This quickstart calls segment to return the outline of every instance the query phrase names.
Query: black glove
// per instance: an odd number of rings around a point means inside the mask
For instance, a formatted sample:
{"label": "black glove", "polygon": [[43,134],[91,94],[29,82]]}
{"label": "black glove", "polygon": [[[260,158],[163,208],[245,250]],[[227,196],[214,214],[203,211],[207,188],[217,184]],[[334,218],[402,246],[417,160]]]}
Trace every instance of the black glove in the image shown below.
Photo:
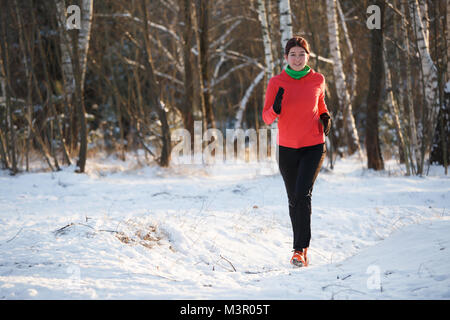
{"label": "black glove", "polygon": [[280,86],[276,96],[273,106],[273,109],[275,113],[280,114],[281,112],[281,103],[284,91],[284,88],[281,87]]}
{"label": "black glove", "polygon": [[320,120],[323,126],[323,129],[326,136],[328,136],[328,135],[330,131],[332,121],[330,116],[328,113],[324,113],[320,115]]}

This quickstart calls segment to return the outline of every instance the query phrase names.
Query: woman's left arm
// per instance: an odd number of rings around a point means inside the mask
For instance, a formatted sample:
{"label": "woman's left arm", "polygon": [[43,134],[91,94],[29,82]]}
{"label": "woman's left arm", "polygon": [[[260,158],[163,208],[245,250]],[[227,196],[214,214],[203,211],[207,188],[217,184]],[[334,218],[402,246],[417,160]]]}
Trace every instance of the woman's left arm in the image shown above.
{"label": "woman's left arm", "polygon": [[319,95],[318,107],[320,118],[320,120],[323,126],[324,132],[326,136],[328,135],[330,130],[332,121],[325,102],[325,82],[323,82],[320,96]]}
{"label": "woman's left arm", "polygon": [[319,97],[318,104],[319,115],[323,114],[324,113],[329,113],[325,102],[325,81],[323,80],[321,87],[321,92]]}

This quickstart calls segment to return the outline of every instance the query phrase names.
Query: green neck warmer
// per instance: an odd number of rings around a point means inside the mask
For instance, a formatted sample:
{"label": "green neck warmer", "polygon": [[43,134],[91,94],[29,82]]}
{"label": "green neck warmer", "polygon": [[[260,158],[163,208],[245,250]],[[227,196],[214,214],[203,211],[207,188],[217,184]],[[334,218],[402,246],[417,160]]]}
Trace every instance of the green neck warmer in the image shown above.
{"label": "green neck warmer", "polygon": [[302,70],[298,71],[293,70],[288,64],[287,67],[285,69],[286,73],[293,78],[298,80],[309,73],[311,69],[308,65],[305,65],[305,66]]}

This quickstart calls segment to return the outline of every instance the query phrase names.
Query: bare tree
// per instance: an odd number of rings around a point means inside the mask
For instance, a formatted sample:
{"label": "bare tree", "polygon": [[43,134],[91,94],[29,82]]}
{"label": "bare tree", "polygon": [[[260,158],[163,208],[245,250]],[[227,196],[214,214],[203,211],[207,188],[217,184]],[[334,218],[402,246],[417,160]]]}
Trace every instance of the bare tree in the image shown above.
{"label": "bare tree", "polygon": [[387,100],[386,102],[389,108],[389,110],[393,116],[395,128],[399,139],[400,147],[400,153],[403,153],[405,161],[406,169],[406,174],[409,175],[411,174],[409,152],[405,138],[404,130],[400,118],[404,115],[400,111],[400,109],[394,96],[393,89],[391,71],[386,58],[387,54],[386,47],[383,40],[383,61],[385,80],[385,86],[387,93]]}
{"label": "bare tree", "polygon": [[424,18],[426,21],[426,14],[421,12],[418,0],[409,0],[409,7],[414,31],[421,64],[422,81],[424,89],[424,100],[426,103],[426,108],[424,108],[424,119],[422,125],[422,132],[419,132],[423,138],[418,140],[421,145],[420,163],[418,165],[418,173],[422,175],[423,171],[425,158],[429,154],[431,147],[433,134],[440,107],[440,102],[438,98],[438,80],[436,67],[431,57],[428,41],[428,32],[427,25],[422,23]]}
{"label": "bare tree", "polygon": [[383,77],[383,30],[384,8],[384,1],[379,0],[374,3],[380,8],[381,29],[371,29],[371,65],[369,91],[367,98],[367,110],[366,133],[365,142],[367,155],[368,167],[369,169],[382,170],[384,169],[383,159],[381,153],[378,128],[378,113],[380,101],[381,86]]}
{"label": "bare tree", "polygon": [[149,101],[151,105],[156,111],[162,126],[162,144],[161,153],[158,162],[163,167],[168,167],[170,162],[171,144],[170,129],[167,121],[167,117],[165,109],[161,104],[160,95],[160,88],[155,76],[152,58],[150,40],[150,29],[147,11],[147,0],[143,0],[141,4],[142,5],[142,9],[144,25],[143,33],[144,43],[144,65],[146,70],[149,87]]}
{"label": "bare tree", "polygon": [[347,138],[347,145],[349,154],[352,154],[357,151],[362,159],[363,158],[360,146],[359,136],[357,130],[353,114],[352,107],[348,90],[348,86],[346,82],[346,77],[343,68],[339,42],[339,35],[336,12],[336,0],[327,0],[328,35],[329,36],[330,54],[334,62],[333,67],[334,78],[340,107],[343,111],[344,130],[344,134]]}
{"label": "bare tree", "polygon": [[191,139],[191,146],[193,149],[194,129],[194,117],[193,112],[194,104],[193,106],[194,89],[192,65],[191,61],[192,37],[191,7],[189,0],[180,0],[179,6],[182,8],[183,24],[183,48],[184,82],[183,80],[184,88],[184,93],[180,109],[182,111],[182,115],[184,126],[190,133]]}
{"label": "bare tree", "polygon": [[199,26],[197,30],[199,41],[199,47],[200,75],[203,100],[205,113],[204,116],[207,128],[216,128],[215,119],[211,101],[211,92],[209,76],[209,54],[208,50],[210,45],[209,40],[209,18],[211,11],[211,1],[207,0],[199,0],[198,10],[199,9],[198,17],[199,15]]}
{"label": "bare tree", "polygon": [[10,71],[10,61],[8,51],[9,51],[8,44],[8,31],[10,30],[6,25],[8,20],[6,8],[2,8],[2,12],[0,14],[1,19],[0,24],[0,50],[1,56],[0,61],[2,64],[0,70],[5,83],[4,86],[5,94],[6,116],[7,128],[9,132],[9,140],[7,143],[6,152],[9,153],[9,158],[11,163],[10,172],[13,176],[18,172],[17,159],[16,136],[16,132],[14,124],[13,114],[15,109],[11,98],[12,92]]}

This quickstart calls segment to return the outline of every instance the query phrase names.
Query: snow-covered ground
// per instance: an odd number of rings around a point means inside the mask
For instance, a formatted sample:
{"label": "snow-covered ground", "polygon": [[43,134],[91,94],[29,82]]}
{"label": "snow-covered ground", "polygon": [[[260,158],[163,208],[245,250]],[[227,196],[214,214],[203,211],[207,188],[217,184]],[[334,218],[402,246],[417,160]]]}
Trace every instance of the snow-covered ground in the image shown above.
{"label": "snow-covered ground", "polygon": [[404,177],[400,166],[394,161],[388,161],[386,171],[379,172],[363,169],[364,165],[356,159],[339,160],[333,171],[325,170],[318,175],[313,194],[312,237],[309,253],[311,265],[306,268],[295,268],[290,265],[292,233],[283,181],[275,164],[230,164],[205,167],[190,165],[181,165],[165,169],[154,167],[136,167],[134,161],[123,162],[109,158],[87,160],[88,174],[75,174],[73,166],[56,173],[44,172],[25,173],[12,177],[0,170],[0,299],[450,299],[450,182],[441,167],[432,167],[427,177]]}

